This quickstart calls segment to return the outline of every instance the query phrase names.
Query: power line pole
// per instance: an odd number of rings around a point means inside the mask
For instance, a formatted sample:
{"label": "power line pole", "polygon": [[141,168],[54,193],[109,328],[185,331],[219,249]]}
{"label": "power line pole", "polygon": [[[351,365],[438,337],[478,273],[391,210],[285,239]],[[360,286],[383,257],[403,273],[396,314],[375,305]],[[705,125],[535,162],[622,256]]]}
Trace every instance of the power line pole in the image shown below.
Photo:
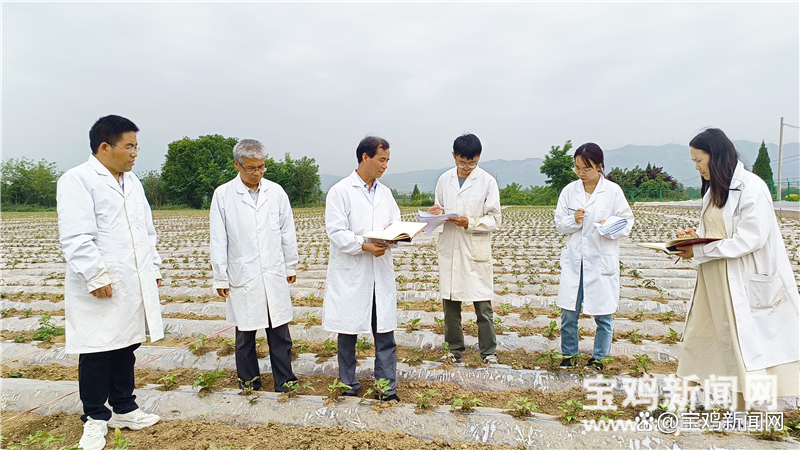
{"label": "power line pole", "polygon": [[778,176],[777,197],[777,201],[780,201],[782,198],[781,194],[782,172],[782,165],[783,161],[782,154],[782,143],[783,137],[784,119],[785,118],[781,117],[780,129],[779,146],[779,154],[778,159],[779,157],[778,168]]}

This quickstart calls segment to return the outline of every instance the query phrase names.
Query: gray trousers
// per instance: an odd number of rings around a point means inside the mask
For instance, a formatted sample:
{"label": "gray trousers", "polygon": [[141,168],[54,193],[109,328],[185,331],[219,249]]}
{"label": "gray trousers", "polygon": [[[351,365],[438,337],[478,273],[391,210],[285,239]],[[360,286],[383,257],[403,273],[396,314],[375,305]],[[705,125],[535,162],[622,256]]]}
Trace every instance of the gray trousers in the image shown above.
{"label": "gray trousers", "polygon": [[[450,352],[455,356],[460,358],[465,348],[461,314],[462,310],[462,302],[443,299],[444,321],[444,340],[448,343]],[[478,337],[478,343],[482,358],[496,354],[496,336],[493,321],[493,313],[491,301],[477,301],[473,302],[477,317]]]}
{"label": "gray trousers", "polygon": [[[396,393],[396,347],[394,336],[394,331],[383,333],[377,333],[377,321],[375,297],[373,292],[372,317],[371,324],[375,345],[374,380],[384,378],[390,381],[390,389],[384,394],[388,396]],[[352,387],[346,393],[356,395],[361,385],[355,375],[357,362],[356,351],[357,335],[339,333],[338,338],[338,353],[339,375],[341,382]]]}
{"label": "gray trousers", "polygon": [[[292,340],[290,335],[288,323],[280,326],[265,329],[269,347],[270,362],[273,374],[275,392],[287,392],[290,390],[282,385],[286,382],[297,380],[292,370],[291,361]],[[236,327],[235,356],[238,378],[240,378],[240,388],[244,388],[243,382],[251,381],[256,377],[261,375],[256,350],[255,331],[241,331]],[[262,382],[260,378],[252,382],[251,386],[256,390],[261,390]]]}

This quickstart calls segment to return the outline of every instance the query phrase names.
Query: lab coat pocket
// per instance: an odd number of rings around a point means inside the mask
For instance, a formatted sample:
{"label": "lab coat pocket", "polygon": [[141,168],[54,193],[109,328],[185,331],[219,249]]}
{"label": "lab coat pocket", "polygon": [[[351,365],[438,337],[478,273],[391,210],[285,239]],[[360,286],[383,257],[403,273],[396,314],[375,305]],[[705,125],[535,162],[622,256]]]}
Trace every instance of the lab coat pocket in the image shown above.
{"label": "lab coat pocket", "polygon": [[467,217],[478,218],[484,216],[484,209],[485,199],[471,199],[468,204],[468,210]]}
{"label": "lab coat pocket", "polygon": [[280,222],[279,213],[275,212],[270,212],[269,215],[269,224],[271,229],[274,230],[279,230],[280,228]]}
{"label": "lab coat pocket", "polygon": [[487,233],[483,233],[479,234],[471,234],[471,247],[472,257],[475,262],[486,262],[491,260],[491,236]]}
{"label": "lab coat pocket", "polygon": [[600,263],[600,269],[601,275],[617,275],[619,269],[618,264],[614,255],[608,254],[601,254]]}
{"label": "lab coat pocket", "polygon": [[761,274],[749,274],[747,280],[748,284],[747,291],[751,309],[770,308],[775,306],[788,297],[784,286],[781,279],[776,272],[771,275]]}
{"label": "lab coat pocket", "polygon": [[336,258],[333,262],[336,267],[347,270],[353,269],[356,265],[357,261],[357,256],[353,256],[345,253],[337,253]]}
{"label": "lab coat pocket", "polygon": [[242,261],[241,257],[235,258],[229,258],[227,268],[228,280],[231,287],[242,287],[245,283],[244,277],[245,266]]}

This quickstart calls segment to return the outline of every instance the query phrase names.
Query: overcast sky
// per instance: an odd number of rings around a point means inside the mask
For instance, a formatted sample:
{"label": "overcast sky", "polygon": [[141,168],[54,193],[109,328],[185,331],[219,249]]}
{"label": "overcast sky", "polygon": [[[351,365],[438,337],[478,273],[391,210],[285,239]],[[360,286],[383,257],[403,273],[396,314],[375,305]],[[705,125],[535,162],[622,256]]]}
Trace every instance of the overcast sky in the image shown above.
{"label": "overcast sky", "polygon": [[[734,140],[778,142],[780,117],[797,126],[800,112],[800,4],[789,3],[31,3],[2,3],[2,158],[45,158],[65,169],[84,162],[89,155],[88,130],[97,118],[111,113],[128,117],[140,127],[136,173],[162,167],[169,141],[212,134],[261,140],[276,159],[285,153],[316,158],[322,173],[345,175],[354,168],[356,143],[367,134],[379,134],[391,143],[390,173],[451,166],[452,140],[463,132],[474,132],[483,141],[483,160],[543,157],[552,145],[593,141],[610,150],[625,145],[686,144],[703,126],[719,126]],[[798,131],[786,127],[784,141],[798,141]]]}

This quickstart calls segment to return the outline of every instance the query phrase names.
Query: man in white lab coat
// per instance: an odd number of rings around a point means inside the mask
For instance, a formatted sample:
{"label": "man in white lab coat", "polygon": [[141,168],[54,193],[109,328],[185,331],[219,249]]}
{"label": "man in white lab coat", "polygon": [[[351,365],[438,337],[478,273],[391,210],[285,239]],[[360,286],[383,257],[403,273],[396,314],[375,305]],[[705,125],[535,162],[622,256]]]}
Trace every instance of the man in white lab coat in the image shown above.
{"label": "man in white lab coat", "polygon": [[483,363],[497,365],[496,342],[491,301],[494,296],[491,248],[491,234],[501,227],[501,215],[499,191],[496,179],[477,166],[482,150],[480,140],[473,134],[464,134],[454,141],[452,154],[457,166],[441,175],[435,189],[435,205],[428,210],[431,214],[450,213],[459,213],[459,218],[450,218],[444,225],[437,243],[440,294],[443,302],[445,342],[449,344],[450,354],[443,356],[453,362],[460,362],[465,347],[461,319],[461,303],[465,301],[473,302],[477,317],[479,347]]}
{"label": "man in white lab coat", "polygon": [[[149,205],[140,181],[131,171],[139,151],[136,125],[126,118],[112,115],[98,119],[89,132],[92,154],[87,162],[68,170],[57,182],[57,206],[60,240],[67,266],[65,278],[65,315],[66,353],[79,354],[79,393],[83,406],[84,431],[78,446],[85,450],[98,450],[104,448],[108,427],[137,430],[157,423],[161,417],[141,411],[135,402],[134,387],[135,350],[145,341],[147,329],[153,342],[164,337],[158,288],[162,278],[159,269],[161,260],[156,250],[156,234]],[[105,406],[106,400],[113,409],[113,413]]]}
{"label": "man in white lab coat", "polygon": [[374,378],[389,380],[389,389],[379,399],[386,401],[400,401],[396,393],[396,345],[393,331],[397,327],[396,290],[391,249],[386,244],[367,242],[361,236],[369,231],[382,230],[400,219],[400,211],[389,188],[377,182],[387,168],[390,155],[388,142],[378,137],[368,136],[362,140],[356,150],[358,168],[349,176],[340,181],[329,190],[326,199],[326,230],[331,242],[323,310],[323,329],[338,333],[338,353],[339,375],[343,383],[351,387],[344,395],[356,396],[361,384],[355,376],[357,334],[372,332],[375,342],[375,355]]}
{"label": "man in white lab coat", "polygon": [[265,329],[270,351],[270,359],[276,392],[289,392],[284,383],[297,380],[291,366],[292,341],[288,325],[293,316],[289,284],[295,282],[298,257],[295,227],[289,198],[281,186],[263,178],[267,150],[258,140],[243,139],[233,148],[234,164],[240,175],[215,189],[210,210],[210,248],[215,290],[226,300],[227,323],[236,326],[236,347],[235,354],[238,377],[242,387],[249,386],[257,390],[262,389],[255,341],[256,329]]}

